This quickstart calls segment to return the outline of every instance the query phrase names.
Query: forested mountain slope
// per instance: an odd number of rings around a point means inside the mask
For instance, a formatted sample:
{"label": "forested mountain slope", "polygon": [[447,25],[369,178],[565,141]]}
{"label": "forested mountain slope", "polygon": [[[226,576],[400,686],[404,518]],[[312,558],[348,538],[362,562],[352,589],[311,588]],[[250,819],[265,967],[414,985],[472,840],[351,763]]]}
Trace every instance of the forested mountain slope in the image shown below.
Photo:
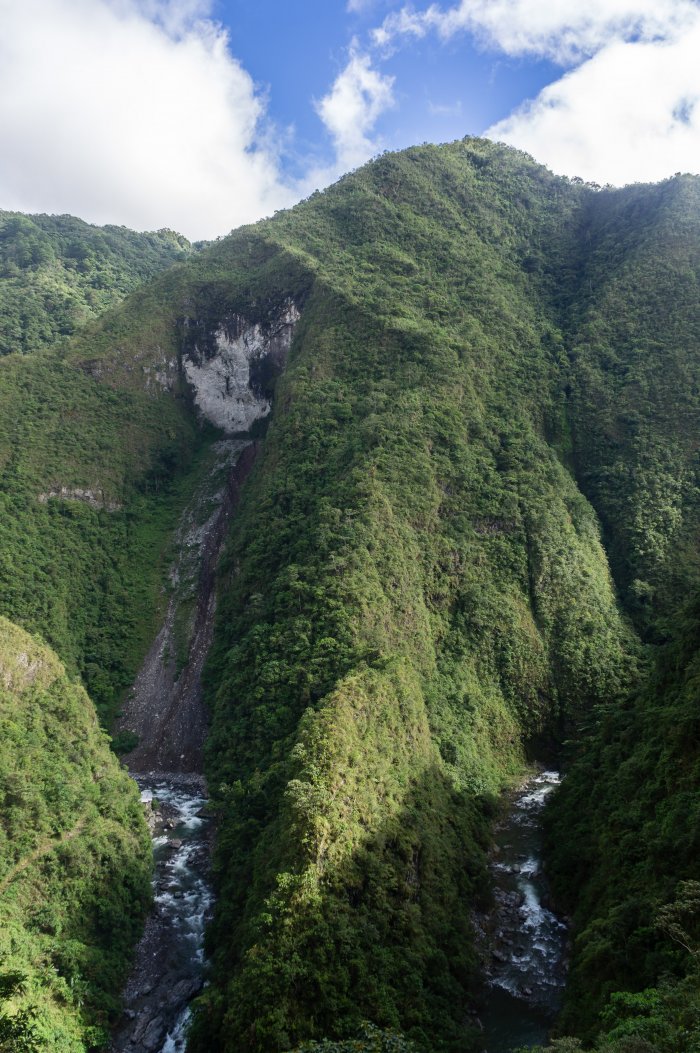
{"label": "forested mountain slope", "polygon": [[109,1036],[108,1021],[118,1005],[118,991],[131,948],[150,898],[149,840],[135,785],[120,769],[85,691],[69,679],[55,654],[19,628],[0,617],[0,959],[3,969],[0,990],[0,1048],[17,1053],[42,1049],[71,1053],[104,1045]]}
{"label": "forested mountain slope", "polygon": [[[489,900],[485,855],[496,793],[522,771],[527,755],[571,740],[570,767],[551,820],[552,859],[561,897],[576,914],[577,939],[567,1020],[592,1036],[606,992],[656,984],[668,963],[679,978],[687,967],[663,928],[647,935],[650,954],[596,956],[601,943],[626,947],[646,918],[674,899],[677,877],[692,877],[697,855],[681,831],[675,855],[649,838],[651,801],[669,817],[662,829],[676,838],[675,817],[697,791],[691,733],[673,739],[674,712],[692,723],[693,623],[678,607],[696,589],[697,537],[699,180],[689,177],[614,192],[563,181],[517,152],[477,140],[384,156],[285,214],[234,233],[138,291],[60,350],[0,361],[0,467],[5,505],[0,523],[0,604],[7,617],[43,634],[109,715],[154,630],[163,550],[176,513],[212,433],[201,413],[259,438],[259,458],[243,494],[220,575],[218,621],[206,682],[212,717],[207,776],[219,817],[216,869],[219,903],[210,941],[212,981],[199,1003],[191,1044],[194,1051],[287,1051],[307,1039],[352,1037],[364,1021],[403,1031],[424,1051],[480,1049],[466,1020],[479,995],[471,912]],[[647,901],[628,910],[629,869]],[[670,757],[684,778],[668,777]]]}
{"label": "forested mountain slope", "polygon": [[[465,1049],[464,1005],[475,984],[469,913],[487,894],[482,852],[488,840],[483,801],[521,768],[523,741],[571,723],[597,703],[622,696],[635,674],[636,644],[617,608],[595,515],[555,450],[568,437],[562,424],[568,358],[552,305],[555,271],[565,256],[579,193],[516,155],[479,145],[387,157],[267,228],[289,253],[312,269],[315,281],[303,304],[296,352],[278,386],[275,417],[238,526],[223,584],[219,636],[210,671],[214,712],[209,774],[224,809],[219,850],[223,893],[212,947],[219,980],[232,968],[232,984],[209,991],[199,1018],[202,1047],[284,1049],[310,1034],[351,1032],[363,1016],[385,1026],[401,1026],[429,1048]],[[226,246],[236,267],[236,239]]]}
{"label": "forested mountain slope", "polygon": [[95,227],[71,216],[29,215],[0,211],[0,354],[31,351],[48,346],[60,338],[72,334],[83,324],[121,301],[132,290],[167,267],[191,254],[192,246],[185,238],[171,231],[139,233],[117,226]]}
{"label": "forested mountain slope", "polygon": [[[194,424],[188,405],[146,373],[140,389],[116,391],[82,368],[71,367],[54,347],[38,348],[30,355],[18,353],[0,356],[0,613],[12,621],[0,618],[0,800],[2,807],[0,850],[0,1048],[12,1053],[46,1050],[69,1053],[106,1046],[132,953],[150,898],[151,847],[134,784],[120,769],[97,722],[95,706],[107,728],[157,628],[163,605],[163,571],[177,518],[206,458],[211,435]],[[171,238],[158,236],[144,254],[142,280],[176,255]],[[17,305],[33,313],[36,272],[16,273]],[[139,235],[134,235],[133,258],[120,276],[132,286],[136,279]],[[18,629],[18,625],[49,642],[53,651]],[[70,220],[79,232],[94,229]],[[51,297],[40,308],[51,310]]]}
{"label": "forested mountain slope", "polygon": [[[641,1036],[662,1053],[695,1049],[698,1039],[697,911],[699,890],[682,884],[700,878],[700,767],[698,761],[698,533],[700,514],[698,483],[700,362],[700,190],[696,177],[680,177],[656,188],[634,187],[606,199],[586,223],[597,249],[588,256],[574,330],[571,411],[580,484],[600,513],[612,565],[626,606],[643,638],[657,646],[656,669],[640,691],[621,706],[606,705],[571,746],[570,773],[550,818],[551,866],[562,902],[574,912],[576,937],[565,1023],[589,1036],[599,1027],[599,1015],[612,991],[654,988],[666,976],[662,989],[638,1000],[615,999],[605,1015],[606,1027]],[[663,907],[674,903],[675,931]]]}

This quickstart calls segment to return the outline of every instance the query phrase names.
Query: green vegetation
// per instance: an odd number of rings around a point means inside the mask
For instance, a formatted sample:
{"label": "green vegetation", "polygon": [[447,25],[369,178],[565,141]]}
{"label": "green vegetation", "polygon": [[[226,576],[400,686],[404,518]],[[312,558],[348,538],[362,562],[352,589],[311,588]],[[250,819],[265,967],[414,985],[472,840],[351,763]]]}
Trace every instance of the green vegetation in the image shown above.
{"label": "green vegetation", "polygon": [[[483,144],[460,144],[438,151],[426,148],[383,159],[257,231],[312,274],[292,359],[277,389],[277,406],[260,464],[248,487],[223,569],[219,621],[208,677],[214,715],[209,754],[210,785],[221,812],[218,858],[220,901],[211,943],[215,981],[201,1000],[192,1042],[194,1050],[285,1050],[309,1037],[353,1035],[361,1019],[402,1030],[423,1049],[466,1049],[464,1014],[475,988],[470,911],[489,896],[483,860],[492,796],[523,768],[524,743],[540,735],[556,735],[598,704],[623,696],[635,676],[637,646],[617,607],[594,513],[557,454],[568,434],[561,422],[568,366],[555,311],[551,270],[567,253],[570,229],[558,230],[579,193],[522,158]],[[269,259],[255,275],[248,232],[228,239],[196,264],[225,259],[236,295],[245,274],[250,302],[279,302],[286,291]]]}
{"label": "green vegetation", "polygon": [[25,215],[18,213],[0,211],[0,355],[16,352],[27,352],[49,346],[58,339],[72,334],[86,322],[122,300],[127,294],[165,268],[189,255],[193,249],[184,237],[168,230],[149,233],[138,233],[116,226],[96,227],[70,216]]}
{"label": "green vegetation", "polygon": [[[682,986],[687,969],[645,917],[649,892],[657,910],[673,898],[678,877],[693,875],[696,783],[687,732],[671,732],[679,712],[663,686],[645,719],[636,715],[634,684],[647,673],[650,649],[679,632],[678,598],[696,579],[698,398],[696,338],[698,181],[690,178],[617,192],[566,184],[511,152],[474,142],[386,157],[258,230],[268,248],[264,273],[251,266],[251,231],[229,238],[199,263],[226,262],[237,308],[279,300],[273,246],[313,276],[292,361],[277,391],[277,408],[260,465],[239,516],[223,578],[221,612],[208,683],[215,714],[208,771],[222,814],[218,861],[221,901],[211,941],[215,982],[200,1003],[193,1049],[285,1049],[306,1036],[350,1036],[362,1017],[404,1030],[425,1049],[466,1048],[462,1014],[471,989],[467,909],[486,894],[480,865],[489,797],[522,763],[522,744],[542,737],[574,739],[581,752],[560,795],[561,820],[552,839],[560,896],[573,909],[581,892],[569,1012],[587,1036],[616,1030],[614,1010],[598,1022],[601,993],[653,987],[671,967]],[[617,750],[598,767],[599,725],[614,725]],[[593,508],[598,512],[623,606],[617,603]],[[655,805],[662,811],[657,850],[650,841]],[[688,782],[669,784],[670,763],[680,764]],[[643,955],[634,941],[638,928],[652,951]],[[638,865],[638,882],[628,886],[631,859]],[[597,954],[583,918],[608,956]],[[675,869],[683,845],[686,870]]]}
{"label": "green vegetation", "polygon": [[416,1047],[396,1032],[381,1030],[371,1025],[364,1025],[359,1030],[356,1036],[350,1040],[337,1042],[329,1040],[305,1043],[293,1053],[415,1053]]}
{"label": "green vegetation", "polygon": [[106,1027],[116,1008],[132,945],[150,898],[149,840],[135,785],[120,769],[85,691],[68,677],[56,656],[35,638],[0,617],[0,1049],[20,1053],[37,1050],[74,1053],[105,1044]]}
{"label": "green vegetation", "polygon": [[[621,705],[605,704],[579,732],[569,749],[568,774],[550,817],[550,865],[560,903],[574,915],[575,944],[563,1026],[589,1040],[602,1031],[602,1041],[632,1041],[632,1032],[662,1051],[696,1049],[698,1041],[696,960],[659,926],[659,919],[676,898],[679,882],[697,878],[700,768],[697,728],[698,645],[700,632],[698,538],[699,371],[697,302],[700,291],[700,187],[696,178],[682,177],[664,184],[599,195],[585,222],[594,248],[588,253],[583,280],[587,295],[578,301],[570,402],[577,464],[582,487],[600,512],[612,565],[626,605],[642,637],[655,645],[655,668],[642,687]],[[653,1030],[648,1018],[664,1019],[664,1029]],[[645,1007],[643,989],[654,989]],[[632,1024],[636,1012],[646,1023]]]}
{"label": "green vegetation", "polygon": [[[156,629],[164,603],[163,587],[174,527],[202,471],[209,471],[212,435],[196,425],[177,375],[175,326],[154,336],[153,357],[142,364],[136,346],[122,356],[127,383],[114,382],[107,371],[81,360],[75,365],[56,348],[0,357],[0,614],[47,641],[62,661],[51,681],[16,695],[1,676],[0,782],[2,835],[0,839],[0,883],[26,855],[28,861],[0,894],[0,1041],[10,1050],[82,1051],[105,1046],[109,1025],[119,1007],[119,993],[150,894],[151,849],[132,782],[121,773],[96,722],[94,704],[108,729]],[[155,333],[162,317],[144,293],[142,317],[133,306],[124,315],[144,341]],[[93,351],[98,345],[97,329],[84,325],[86,345]],[[113,337],[120,324],[112,313],[99,323]],[[129,748],[123,735],[114,748]]]}
{"label": "green vegetation", "polygon": [[[197,469],[197,451],[202,441],[181,398],[165,390],[178,385],[162,356],[176,356],[174,335],[160,341],[158,361],[140,368],[137,352],[128,357],[128,372],[138,378],[128,391],[107,384],[85,364],[76,370],[55,350],[40,350],[82,327],[89,345],[94,346],[95,332],[87,323],[152,276],[192,253],[188,241],[168,230],[143,235],[118,227],[95,228],[72,217],[26,216],[0,211],[0,417],[0,613],[33,632],[38,632],[58,652],[72,674],[79,673],[107,728],[157,627],[163,578],[163,556],[188,488],[176,482],[186,472]],[[146,338],[160,319],[157,311],[141,329]],[[35,351],[31,358],[8,352]]]}
{"label": "green vegetation", "polygon": [[108,726],[124,688],[129,684],[156,628],[163,580],[163,556],[188,488],[176,483],[175,472],[197,474],[200,437],[178,403],[164,394],[117,392],[44,352],[27,359],[10,355],[0,361],[0,613],[45,638],[74,673],[79,673]]}
{"label": "green vegetation", "polygon": [[[700,181],[690,177],[613,192],[559,179],[519,153],[477,140],[386,155],[287,213],[233,234],[148,283],[59,348],[0,359],[0,611],[51,644],[109,721],[156,627],[167,538],[207,456],[209,436],[197,425],[178,368],[179,353],[237,315],[264,326],[291,298],[302,312],[286,371],[276,384],[274,412],[239,507],[221,570],[217,624],[206,679],[213,720],[206,767],[219,828],[215,868],[219,899],[210,941],[212,980],[197,1003],[192,1053],[281,1053],[288,1050],[417,1049],[439,1053],[481,1048],[465,1022],[479,986],[470,915],[490,900],[485,858],[496,794],[522,773],[534,751],[566,746],[567,776],[549,817],[549,851],[559,900],[576,918],[571,984],[558,1053],[585,1041],[612,1052],[697,1050],[696,893],[698,846],[697,691],[700,361],[697,357]],[[31,1005],[76,1042],[87,1041],[69,998],[61,1010],[45,968],[49,953],[21,912],[16,927],[23,954],[8,961],[0,1023]],[[100,1027],[112,1008],[103,995],[119,967],[99,950],[113,920],[74,938],[95,955],[83,998],[89,1027]],[[74,903],[75,885],[54,875],[56,903]],[[31,737],[22,731],[14,753],[38,765]],[[71,764],[71,747],[59,747],[56,762]],[[16,1019],[31,1041],[32,1015]]]}

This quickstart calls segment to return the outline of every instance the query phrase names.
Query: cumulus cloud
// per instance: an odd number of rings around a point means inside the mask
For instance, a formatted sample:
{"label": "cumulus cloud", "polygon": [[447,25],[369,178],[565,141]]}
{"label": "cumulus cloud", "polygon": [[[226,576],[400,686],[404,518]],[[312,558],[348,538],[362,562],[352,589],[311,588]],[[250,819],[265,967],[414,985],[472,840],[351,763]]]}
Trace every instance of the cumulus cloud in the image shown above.
{"label": "cumulus cloud", "polygon": [[588,180],[622,185],[633,181],[658,181],[678,170],[700,172],[700,79],[697,60],[700,47],[700,18],[694,27],[678,40],[661,44],[616,42],[602,49],[597,55],[550,86],[546,87],[535,100],[486,131],[488,136],[526,150],[561,174],[578,175]]}
{"label": "cumulus cloud", "polygon": [[125,12],[131,7],[140,12],[153,22],[162,26],[170,35],[175,36],[183,35],[191,28],[194,22],[207,20],[211,13],[211,0],[109,0],[116,10],[120,7]]}
{"label": "cumulus cloud", "polygon": [[546,58],[569,68],[561,77],[505,119],[486,130],[486,135],[526,150],[558,172],[601,182],[621,183],[660,179],[678,170],[700,171],[700,69],[697,58],[700,41],[700,8],[696,0],[570,0],[463,0],[450,8],[434,4],[423,10],[404,8],[389,15],[373,35],[374,43],[387,54],[406,38],[420,39],[431,33],[446,41],[467,32],[483,45],[511,55]]}
{"label": "cumulus cloud", "polygon": [[379,141],[370,137],[380,116],[394,104],[393,88],[394,78],[383,74],[373,68],[370,56],[352,48],[348,62],[336,79],[330,91],[316,105],[317,111],[335,145],[337,170],[342,171],[355,167],[368,159],[379,147]]}
{"label": "cumulus cloud", "polygon": [[373,31],[373,40],[381,47],[389,47],[403,36],[422,37],[433,32],[446,41],[462,31],[474,34],[485,44],[497,47],[510,55],[531,54],[547,57],[566,64],[594,53],[614,37],[654,40],[667,39],[693,23],[697,13],[696,0],[588,0],[584,3],[579,0],[462,0],[457,6],[445,8],[435,4],[421,11],[406,7],[387,16],[382,26]]}
{"label": "cumulus cloud", "polygon": [[264,135],[265,103],[248,74],[230,53],[226,33],[208,18],[208,4],[197,0],[0,0],[0,143],[0,202],[4,208],[28,211],[71,212],[95,222],[118,222],[137,228],[174,227],[194,238],[212,237],[292,201],[294,195],[280,177],[278,160]]}

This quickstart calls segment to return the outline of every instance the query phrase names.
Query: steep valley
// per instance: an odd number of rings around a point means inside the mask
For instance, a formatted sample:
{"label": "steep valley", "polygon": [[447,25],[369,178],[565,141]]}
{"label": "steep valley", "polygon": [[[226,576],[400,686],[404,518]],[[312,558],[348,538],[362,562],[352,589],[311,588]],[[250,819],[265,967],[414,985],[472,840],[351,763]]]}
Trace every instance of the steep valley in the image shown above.
{"label": "steep valley", "polygon": [[[162,969],[147,992],[147,956],[168,957],[147,926],[114,1048],[182,1048],[182,1007],[197,988],[187,1048],[193,1053],[273,1053],[366,1050],[480,1053],[484,970],[474,922],[494,908],[492,846],[502,793],[521,783],[538,759],[556,758],[565,775],[545,811],[544,853],[555,908],[572,919],[571,972],[551,1051],[691,1053],[700,1041],[696,955],[698,918],[697,626],[700,436],[700,180],[689,176],[616,190],[560,179],[518,152],[477,139],[385,155],[287,212],[228,236],[161,274],[63,344],[0,358],[0,581],[2,714],[0,864],[1,969],[0,1049],[78,1052],[107,1046],[148,902],[149,844],[138,793],[97,732],[93,705],[146,799],[163,797],[198,838],[201,805],[181,801],[182,780],[204,774],[216,836],[210,877],[217,897],[206,941],[207,963],[165,1015],[152,1010],[184,978]],[[163,867],[208,850],[158,829]],[[195,892],[196,874],[181,890],[156,877],[157,909]],[[210,910],[209,885],[197,891],[197,927]],[[54,672],[26,678],[35,650]],[[93,810],[76,830],[83,797]]]}
{"label": "steep valley", "polygon": [[228,439],[214,443],[193,494],[183,512],[174,540],[175,557],[169,573],[170,596],[162,625],[127,697],[116,725],[123,740],[136,743],[123,760],[138,785],[151,827],[155,856],[154,905],[137,948],[135,962],[125,990],[124,1013],[111,1044],[115,1053],[139,1048],[166,1053],[183,1049],[190,1002],[203,984],[203,931],[211,911],[212,895],[210,869],[212,822],[206,812],[207,791],[203,765],[203,748],[208,722],[202,696],[201,672],[211,643],[215,605],[215,575],[221,548],[244,481],[255,458],[255,445],[248,442]]}

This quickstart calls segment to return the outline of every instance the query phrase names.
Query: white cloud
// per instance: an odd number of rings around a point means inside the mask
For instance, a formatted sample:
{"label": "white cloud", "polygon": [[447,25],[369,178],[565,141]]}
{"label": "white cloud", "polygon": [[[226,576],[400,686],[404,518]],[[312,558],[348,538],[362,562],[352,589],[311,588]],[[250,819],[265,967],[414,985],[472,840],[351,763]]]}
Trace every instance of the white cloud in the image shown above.
{"label": "white cloud", "polygon": [[485,134],[528,151],[558,172],[601,182],[621,183],[662,179],[678,170],[700,172],[700,6],[696,0],[544,0],[463,0],[450,8],[434,4],[423,10],[404,8],[389,15],[373,35],[375,44],[388,54],[406,38],[420,39],[431,33],[446,41],[461,32],[470,33],[477,42],[510,55],[546,58],[572,68],[505,119],[493,125]]}
{"label": "white cloud", "polygon": [[487,136],[522,148],[560,173],[580,176],[588,180],[619,185],[636,181],[656,181],[680,171],[700,172],[700,74],[697,57],[700,52],[700,17],[694,27],[677,40],[658,44],[614,42],[554,84],[545,88],[535,100],[486,131]]}
{"label": "white cloud", "polygon": [[394,104],[393,88],[394,78],[380,73],[372,67],[370,57],[353,48],[346,66],[338,76],[329,92],[316,105],[317,112],[334,142],[336,153],[336,169],[341,171],[356,167],[375,153],[380,145],[376,139],[369,138],[379,117]]}
{"label": "white cloud", "polygon": [[696,0],[585,0],[493,0],[462,0],[459,4],[446,8],[433,4],[422,12],[406,7],[387,16],[383,24],[372,35],[379,47],[389,48],[403,36],[423,37],[432,32],[447,40],[462,31],[474,34],[485,44],[496,47],[511,55],[533,54],[568,63],[594,53],[614,38],[656,41],[674,36],[693,23],[698,11]]}
{"label": "white cloud", "polygon": [[205,0],[0,0],[0,207],[28,211],[70,212],[92,221],[124,223],[137,228],[175,227],[191,237],[213,237],[290,202],[295,195],[282,183],[276,158],[264,137],[265,104],[248,74],[230,53],[225,32],[209,19]]}
{"label": "white cloud", "polygon": [[148,19],[160,25],[172,36],[178,36],[187,32],[195,22],[209,19],[211,12],[211,0],[109,0],[113,8],[126,12],[131,8],[141,12]]}
{"label": "white cloud", "polygon": [[[333,164],[314,168],[292,186],[283,178],[279,151],[291,145],[267,120],[267,100],[231,53],[226,32],[212,20],[210,0],[0,0],[0,207],[30,211],[71,212],[92,221],[124,223],[137,229],[172,226],[193,237],[211,237],[286,205],[366,160],[381,147],[376,125],[394,102],[393,83],[354,42],[345,67],[315,108],[336,150]],[[700,6],[697,0],[462,0],[451,5],[394,11],[373,34],[374,42],[388,52],[406,38],[434,34],[444,41],[464,32],[507,54],[544,56],[572,67],[566,75],[486,133],[526,149],[558,171],[604,182],[659,178],[679,169],[700,171]],[[359,11],[373,0],[348,0],[348,9]],[[447,107],[428,103],[433,116],[447,115]]]}

